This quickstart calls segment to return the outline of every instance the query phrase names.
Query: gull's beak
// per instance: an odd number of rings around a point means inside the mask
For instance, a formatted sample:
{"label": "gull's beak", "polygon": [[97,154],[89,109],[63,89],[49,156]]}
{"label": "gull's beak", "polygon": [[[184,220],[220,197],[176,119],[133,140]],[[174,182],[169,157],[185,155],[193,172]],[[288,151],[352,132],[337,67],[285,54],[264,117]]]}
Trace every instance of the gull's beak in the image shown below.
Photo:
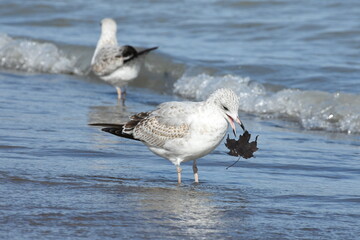
{"label": "gull's beak", "polygon": [[245,127],[244,126],[240,120],[239,117],[236,117],[235,121],[234,123],[234,117],[233,119],[230,115],[226,115],[228,116],[228,119],[231,127],[233,130],[234,135],[236,138],[236,131],[235,122],[238,123],[243,130],[245,131]]}
{"label": "gull's beak", "polygon": [[238,116],[236,119],[236,121],[240,126],[243,130],[244,132],[245,130],[245,128],[243,124],[240,120]]}
{"label": "gull's beak", "polygon": [[229,121],[230,125],[233,130],[234,135],[236,138],[236,129],[233,118],[229,116],[227,117],[229,117]]}

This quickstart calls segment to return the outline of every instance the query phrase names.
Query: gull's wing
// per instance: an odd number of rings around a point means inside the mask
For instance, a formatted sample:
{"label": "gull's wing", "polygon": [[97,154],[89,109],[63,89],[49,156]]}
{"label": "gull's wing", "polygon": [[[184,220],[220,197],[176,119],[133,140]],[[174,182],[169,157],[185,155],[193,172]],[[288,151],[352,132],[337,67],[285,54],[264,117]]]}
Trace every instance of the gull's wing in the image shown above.
{"label": "gull's wing", "polygon": [[114,57],[121,59],[123,59],[124,64],[134,59],[138,56],[138,53],[134,47],[127,45],[124,46],[120,48],[118,54]]}
{"label": "gull's wing", "polygon": [[161,147],[169,140],[186,137],[189,132],[191,121],[192,123],[192,115],[197,108],[199,103],[183,102],[167,102],[167,103],[160,104],[156,110],[149,112],[143,112],[133,115],[127,123],[118,125],[110,124],[91,124],[95,126],[106,126],[102,130],[118,136],[142,141],[149,146]]}
{"label": "gull's wing", "polygon": [[158,48],[158,47],[149,48],[141,51],[137,52],[135,48],[128,45],[120,47],[114,46],[107,46],[100,49],[95,57],[92,65],[92,69],[95,74],[99,76],[105,76],[110,74],[128,62],[138,57]]}
{"label": "gull's wing", "polygon": [[190,126],[192,121],[192,116],[195,108],[196,110],[198,103],[182,102],[168,102],[160,105],[155,111],[149,112],[147,117],[138,122],[130,131],[124,130],[125,133],[131,132],[134,138],[138,139],[151,146],[161,147],[169,140],[186,137],[189,133]]}
{"label": "gull's wing", "polygon": [[119,53],[116,57],[122,58],[124,62],[125,63],[126,63],[142,55],[149,53],[149,52],[154,50],[158,48],[159,47],[154,47],[142,50],[143,51],[137,52],[136,49],[131,46],[127,45],[125,45],[120,49]]}
{"label": "gull's wing", "polygon": [[137,56],[139,56],[149,53],[151,51],[158,49],[158,47],[151,47],[153,48],[149,48],[139,51],[137,54]]}
{"label": "gull's wing", "polygon": [[105,76],[110,74],[120,67],[124,64],[124,59],[119,57],[118,56],[122,50],[123,49],[115,46],[108,46],[100,49],[94,59],[94,61],[91,67],[92,67],[92,71],[97,75],[101,77],[101,76]]}

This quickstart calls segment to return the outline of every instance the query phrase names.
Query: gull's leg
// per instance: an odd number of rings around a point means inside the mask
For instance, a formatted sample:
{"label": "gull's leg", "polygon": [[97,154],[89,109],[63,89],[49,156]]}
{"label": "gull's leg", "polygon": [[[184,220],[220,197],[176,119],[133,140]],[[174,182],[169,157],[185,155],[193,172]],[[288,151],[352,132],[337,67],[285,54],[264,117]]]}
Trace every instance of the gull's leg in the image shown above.
{"label": "gull's leg", "polygon": [[116,86],[115,88],[116,88],[118,96],[118,100],[121,100],[122,98],[122,93],[121,88]]}
{"label": "gull's leg", "polygon": [[193,170],[195,183],[199,183],[198,170],[196,163],[196,160],[194,160],[193,163]]}
{"label": "gull's leg", "polygon": [[122,104],[125,105],[126,96],[127,92],[126,91],[126,87],[123,87],[122,95],[121,96]]}
{"label": "gull's leg", "polygon": [[178,184],[181,184],[181,174],[182,170],[179,164],[177,167],[178,180]]}
{"label": "gull's leg", "polygon": [[119,102],[121,101],[123,106],[125,106],[126,92],[125,86],[123,91],[120,87],[115,87],[117,91],[118,96],[118,100]]}

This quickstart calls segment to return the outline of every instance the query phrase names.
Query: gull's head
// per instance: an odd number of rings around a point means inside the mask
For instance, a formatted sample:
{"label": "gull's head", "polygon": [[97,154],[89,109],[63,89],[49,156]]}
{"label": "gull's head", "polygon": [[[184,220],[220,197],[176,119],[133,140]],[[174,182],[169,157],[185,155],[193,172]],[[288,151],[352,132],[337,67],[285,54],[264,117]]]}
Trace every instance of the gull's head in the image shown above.
{"label": "gull's head", "polygon": [[240,120],[238,116],[239,103],[239,99],[235,92],[230,89],[222,88],[221,88],[212,93],[209,97],[207,101],[208,102],[212,102],[225,119],[228,121],[233,130],[234,135],[236,136],[236,131],[235,122],[236,122],[240,125],[243,130],[245,130],[244,126]]}
{"label": "gull's head", "polygon": [[117,30],[117,25],[115,21],[113,19],[109,18],[105,18],[101,20],[101,27],[102,33],[111,33],[115,34]]}

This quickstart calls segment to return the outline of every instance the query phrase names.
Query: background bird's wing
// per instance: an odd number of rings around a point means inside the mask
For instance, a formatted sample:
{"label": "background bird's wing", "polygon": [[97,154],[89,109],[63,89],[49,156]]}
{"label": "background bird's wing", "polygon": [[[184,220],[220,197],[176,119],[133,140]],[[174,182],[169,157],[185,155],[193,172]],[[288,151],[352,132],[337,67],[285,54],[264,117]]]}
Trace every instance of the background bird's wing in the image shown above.
{"label": "background bird's wing", "polygon": [[120,67],[124,64],[124,58],[120,57],[119,56],[119,52],[122,52],[121,48],[114,46],[109,46],[100,49],[95,58],[94,62],[92,66],[92,71],[97,75],[101,77],[101,76],[105,76],[110,74]]}
{"label": "background bird's wing", "polygon": [[158,47],[151,47],[153,48],[148,48],[140,51],[136,54],[139,56],[149,53],[151,51],[158,49]]}
{"label": "background bird's wing", "polygon": [[116,57],[119,58],[123,59],[123,62],[126,63],[134,59],[138,56],[138,54],[135,48],[131,46],[127,45],[125,45],[120,48]]}
{"label": "background bird's wing", "polygon": [[154,47],[142,50],[138,52],[137,51],[134,47],[127,45],[126,45],[121,48],[117,57],[120,57],[124,59],[124,63],[126,63],[138,57],[148,53],[158,48],[159,47]]}

